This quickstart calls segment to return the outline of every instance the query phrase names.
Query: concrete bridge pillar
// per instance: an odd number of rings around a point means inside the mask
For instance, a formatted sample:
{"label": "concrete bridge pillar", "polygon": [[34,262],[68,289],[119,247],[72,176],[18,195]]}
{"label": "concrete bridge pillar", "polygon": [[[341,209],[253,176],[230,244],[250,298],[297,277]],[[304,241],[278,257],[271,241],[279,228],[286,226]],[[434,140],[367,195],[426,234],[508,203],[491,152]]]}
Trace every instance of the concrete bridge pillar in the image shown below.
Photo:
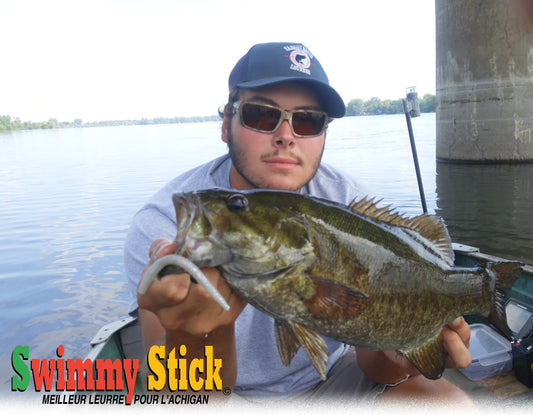
{"label": "concrete bridge pillar", "polygon": [[533,33],[522,20],[514,5],[514,0],[435,0],[436,22],[436,90],[437,106],[436,115],[437,159],[454,162],[506,162],[533,161]]}

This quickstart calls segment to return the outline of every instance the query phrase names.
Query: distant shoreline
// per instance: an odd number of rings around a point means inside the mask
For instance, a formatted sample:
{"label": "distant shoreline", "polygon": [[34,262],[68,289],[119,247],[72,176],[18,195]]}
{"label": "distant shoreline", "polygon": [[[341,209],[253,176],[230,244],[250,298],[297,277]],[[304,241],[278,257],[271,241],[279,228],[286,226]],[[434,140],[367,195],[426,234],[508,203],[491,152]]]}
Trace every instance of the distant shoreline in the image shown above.
{"label": "distant shoreline", "polygon": [[53,118],[43,122],[22,121],[18,118],[11,119],[11,117],[7,115],[4,116],[0,115],[0,131],[30,130],[37,129],[77,128],[116,126],[141,125],[170,124],[203,122],[220,120],[219,115],[203,116],[181,117],[159,117],[151,119],[142,118],[141,120],[111,120],[88,122],[83,123],[81,119],[77,119],[72,122],[61,122]]}
{"label": "distant shoreline", "polygon": [[[76,119],[72,122],[61,122],[54,118],[42,122],[22,121],[18,118],[12,118],[8,115],[0,115],[0,131],[26,130],[33,129],[77,128],[115,126],[168,124],[204,122],[209,121],[216,121],[220,120],[219,115],[183,117],[159,117],[151,119],[143,118],[140,120],[112,120],[88,122],[83,123],[82,119]],[[395,114],[403,114],[403,108],[402,99],[394,100],[382,100],[376,97],[373,97],[365,101],[361,99],[352,99],[346,106],[346,116],[362,116]],[[435,96],[431,94],[426,94],[419,100],[421,112],[426,113],[435,112],[436,107],[435,102]]]}

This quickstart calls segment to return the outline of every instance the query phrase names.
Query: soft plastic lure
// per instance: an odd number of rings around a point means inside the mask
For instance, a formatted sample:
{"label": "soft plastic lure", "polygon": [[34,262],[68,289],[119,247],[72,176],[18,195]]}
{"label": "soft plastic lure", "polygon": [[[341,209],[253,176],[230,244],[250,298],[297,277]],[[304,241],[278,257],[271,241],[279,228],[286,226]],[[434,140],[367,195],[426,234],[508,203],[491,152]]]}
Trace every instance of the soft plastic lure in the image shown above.
{"label": "soft plastic lure", "polygon": [[158,277],[159,273],[167,266],[171,265],[180,267],[185,272],[190,274],[196,281],[200,283],[216,302],[227,311],[231,308],[223,297],[207,278],[203,272],[191,261],[179,255],[167,255],[157,260],[150,266],[140,284],[138,290],[139,294],[145,294],[148,288],[154,279]]}

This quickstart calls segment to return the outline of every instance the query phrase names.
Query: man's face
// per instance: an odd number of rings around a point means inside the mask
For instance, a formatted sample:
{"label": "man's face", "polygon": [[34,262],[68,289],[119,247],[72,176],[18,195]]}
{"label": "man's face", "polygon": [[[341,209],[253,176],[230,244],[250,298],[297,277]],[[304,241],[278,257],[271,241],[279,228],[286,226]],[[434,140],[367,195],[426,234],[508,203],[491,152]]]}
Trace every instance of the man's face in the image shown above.
{"label": "man's face", "polygon": [[[230,183],[233,188],[244,189],[261,188],[299,191],[314,175],[319,166],[324,148],[325,134],[308,138],[298,138],[294,136],[286,119],[274,133],[264,133],[251,130],[240,125],[238,115],[234,115],[228,126],[228,118],[224,118],[222,138],[228,145],[232,163],[230,174]],[[276,86],[253,90],[242,90],[240,94],[240,100],[259,102],[276,106],[287,110],[302,109],[312,109],[321,110],[317,99],[311,91],[297,84],[281,84]]]}

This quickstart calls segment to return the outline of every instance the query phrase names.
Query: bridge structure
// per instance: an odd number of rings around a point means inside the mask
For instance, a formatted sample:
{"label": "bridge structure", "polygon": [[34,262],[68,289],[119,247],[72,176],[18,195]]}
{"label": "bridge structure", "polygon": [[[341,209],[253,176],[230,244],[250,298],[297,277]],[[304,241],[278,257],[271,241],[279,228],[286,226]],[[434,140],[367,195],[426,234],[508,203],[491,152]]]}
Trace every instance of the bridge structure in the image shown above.
{"label": "bridge structure", "polygon": [[436,28],[436,129],[437,141],[436,156],[439,161],[475,163],[533,162],[533,8],[528,5],[529,0],[435,0]]}

